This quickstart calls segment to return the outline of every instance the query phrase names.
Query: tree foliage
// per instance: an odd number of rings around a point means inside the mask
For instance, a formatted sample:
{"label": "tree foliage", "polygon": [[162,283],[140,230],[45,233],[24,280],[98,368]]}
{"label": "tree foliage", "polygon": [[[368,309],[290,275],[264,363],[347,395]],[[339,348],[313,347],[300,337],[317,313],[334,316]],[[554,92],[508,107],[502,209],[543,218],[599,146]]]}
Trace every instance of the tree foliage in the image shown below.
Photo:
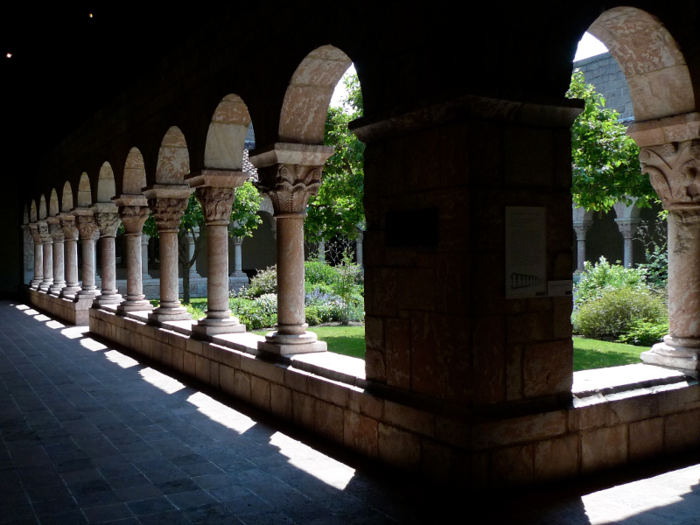
{"label": "tree foliage", "polygon": [[254,231],[262,222],[261,217],[257,214],[263,199],[259,192],[249,179],[241,187],[237,188],[232,209],[231,220],[232,227],[230,229],[231,235],[239,238],[252,237]]}
{"label": "tree foliage", "polygon": [[658,198],[649,181],[648,177],[642,174],[638,157],[639,149],[631,138],[627,135],[625,126],[618,122],[619,114],[614,110],[605,108],[605,98],[591,85],[585,83],[584,74],[576,68],[572,76],[571,84],[566,96],[570,98],[576,98],[585,100],[585,109],[572,125],[572,154],[573,172],[572,193],[575,204],[587,210],[609,211],[616,202],[622,201],[629,205],[632,197],[637,197],[636,206],[647,207]]}
{"label": "tree foliage", "polygon": [[361,117],[363,113],[363,102],[358,76],[355,74],[346,76],[343,80],[348,94],[341,107],[329,107],[326,121],[324,144],[336,147],[334,155],[326,162],[321,186],[317,196],[310,197],[305,224],[307,238],[327,241],[336,236],[353,238],[357,236],[357,225],[365,222],[363,201],[364,189],[363,154],[365,146],[348,128],[349,122]]}

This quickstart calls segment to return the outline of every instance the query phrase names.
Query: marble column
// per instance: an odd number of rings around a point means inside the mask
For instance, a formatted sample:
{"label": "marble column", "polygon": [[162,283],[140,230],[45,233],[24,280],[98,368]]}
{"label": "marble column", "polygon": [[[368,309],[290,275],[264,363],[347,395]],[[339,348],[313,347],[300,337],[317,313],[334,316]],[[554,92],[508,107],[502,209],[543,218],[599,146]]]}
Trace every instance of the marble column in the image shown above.
{"label": "marble column", "polygon": [[634,236],[636,235],[641,219],[639,218],[630,218],[628,219],[615,219],[619,230],[623,236],[624,242],[624,252],[623,263],[625,268],[631,268],[634,263],[633,244]]}
{"label": "marble column", "polygon": [[264,342],[258,344],[259,350],[279,354],[292,354],[323,351],[327,350],[327,345],[317,340],[316,334],[306,331],[304,304],[304,221],[309,196],[318,193],[324,163],[333,152],[333,148],[325,146],[278,143],[257,149],[251,161],[257,169],[261,187],[269,196],[273,205],[277,227],[277,253],[278,321],[275,331],[267,334]]}
{"label": "marble column", "polygon": [[99,242],[100,246],[101,288],[101,294],[95,298],[94,305],[98,306],[118,304],[122,301],[122,297],[118,292],[116,284],[116,259],[115,240],[120,221],[117,207],[111,203],[97,203],[94,208],[94,216],[99,229],[100,237]]}
{"label": "marble column", "polygon": [[82,249],[82,283],[81,290],[76,294],[75,299],[77,301],[84,299],[91,301],[98,293],[95,283],[95,269],[96,265],[95,256],[95,244],[99,236],[99,230],[94,218],[93,212],[87,209],[80,208],[73,211],[76,216],[76,222],[79,233]]}
{"label": "marble column", "polygon": [[[187,232],[185,236],[187,244],[188,261],[191,261],[194,255],[195,249],[195,236],[200,234],[199,228],[195,226],[192,228],[193,232]],[[196,260],[195,260],[189,270],[190,279],[201,278],[201,275],[197,271],[197,264]]]}
{"label": "marble column", "polygon": [[39,231],[42,240],[43,256],[43,279],[41,285],[39,286],[39,290],[48,293],[51,285],[53,284],[53,240],[46,222],[42,220],[38,222],[39,226]]}
{"label": "marble column", "polygon": [[30,285],[33,278],[34,252],[34,243],[30,229],[28,224],[23,224],[21,227],[23,231],[23,284]]}
{"label": "marble column", "polygon": [[236,277],[242,277],[246,276],[242,270],[242,244],[244,239],[237,237],[233,237],[234,251],[234,271],[232,275]]}
{"label": "marble column", "polygon": [[589,219],[581,221],[574,222],[573,227],[576,234],[577,242],[577,271],[584,271],[584,264],[586,260],[586,236],[588,231],[594,222]]}
{"label": "marble column", "polygon": [[141,237],[141,247],[142,253],[141,257],[142,273],[142,280],[150,279],[151,277],[148,272],[149,263],[148,258],[148,248],[149,244],[150,236],[142,232]]}
{"label": "marble column", "polygon": [[118,307],[118,311],[121,315],[131,311],[152,311],[152,306],[143,293],[142,248],[142,243],[141,239],[143,226],[150,213],[146,199],[140,196],[130,196],[124,195],[115,201],[119,208],[119,214],[125,228],[125,234],[126,248],[125,252],[127,272],[127,294],[125,299]]}
{"label": "marble column", "polygon": [[34,243],[34,276],[30,284],[30,288],[34,290],[38,290],[40,285],[43,280],[43,250],[42,241],[38,225],[37,223],[30,223],[29,227]]}
{"label": "marble column", "polygon": [[65,263],[64,258],[65,254],[64,243],[65,237],[61,226],[59,217],[49,217],[47,222],[53,241],[53,268],[54,280],[49,289],[50,294],[58,296],[66,284],[65,277]]}
{"label": "marble column", "polygon": [[192,191],[187,184],[157,184],[143,191],[148,200],[148,204],[154,216],[158,230],[160,242],[160,302],[159,307],[149,314],[149,322],[156,324],[169,321],[192,319],[191,315],[181,305],[179,299],[178,262],[178,230],[181,219],[187,207],[189,196]]}
{"label": "marble column", "polygon": [[700,139],[641,148],[640,159],[644,173],[648,173],[653,186],[661,198],[664,206],[668,211],[668,297],[670,334],[664,337],[664,341],[653,346],[651,350],[641,354],[641,360],[647,363],[667,366],[697,373],[700,364],[700,180],[694,167],[700,163]]}
{"label": "marble column", "polygon": [[207,231],[207,285],[208,307],[205,318],[201,319],[193,327],[193,334],[204,338],[216,334],[245,332],[246,328],[236,317],[232,317],[229,308],[229,269],[228,230],[235,189],[243,183],[249,174],[239,171],[217,170],[206,170],[201,173],[187,179],[191,186],[196,189],[196,196],[202,207]]}
{"label": "marble column", "polygon": [[356,257],[357,263],[361,270],[364,271],[363,266],[363,230],[358,230],[358,235],[356,239]]}
{"label": "marble column", "polygon": [[80,285],[78,277],[78,243],[79,233],[76,224],[76,217],[70,214],[63,214],[59,217],[65,240],[65,272],[66,286],[61,290],[60,297],[64,298],[73,299],[75,295],[80,289]]}

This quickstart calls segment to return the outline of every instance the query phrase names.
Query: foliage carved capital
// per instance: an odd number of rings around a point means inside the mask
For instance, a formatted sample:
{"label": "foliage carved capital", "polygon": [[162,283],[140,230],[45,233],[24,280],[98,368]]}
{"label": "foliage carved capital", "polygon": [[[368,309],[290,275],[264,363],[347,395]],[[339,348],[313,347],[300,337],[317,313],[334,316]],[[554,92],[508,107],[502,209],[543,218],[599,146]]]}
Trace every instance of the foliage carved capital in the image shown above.
{"label": "foliage carved capital", "polygon": [[62,215],[60,218],[60,224],[63,231],[64,235],[66,241],[77,241],[79,237],[79,233],[76,224],[76,220],[75,216],[69,215]]}
{"label": "foliage carved capital", "polygon": [[100,233],[100,237],[116,237],[117,229],[118,231],[120,221],[118,213],[112,212],[95,212],[94,216]]}
{"label": "foliage carved capital", "polygon": [[119,216],[123,223],[127,234],[138,234],[142,233],[143,227],[146,220],[147,220],[151,210],[146,206],[119,206]]}
{"label": "foliage carved capital", "polygon": [[77,215],[76,220],[81,240],[97,240],[101,236],[96,222],[94,216],[90,215]]}
{"label": "foliage carved capital", "polygon": [[48,222],[49,232],[54,242],[59,243],[64,242],[65,238],[63,230],[58,219],[53,222],[49,223]]}
{"label": "foliage carved capital", "polygon": [[154,198],[147,201],[154,216],[156,223],[159,232],[177,232],[181,219],[188,205],[188,198],[175,198],[167,197],[165,198]]}
{"label": "foliage carved capital", "polygon": [[317,194],[320,186],[323,166],[312,166],[285,164],[277,164],[258,169],[261,189],[269,196],[276,214],[287,213],[302,213],[306,211],[309,197]]}
{"label": "foliage carved capital", "polygon": [[29,230],[35,244],[42,244],[42,241],[41,236],[39,232],[39,227],[37,223],[31,223],[27,226],[29,226]]}
{"label": "foliage carved capital", "polygon": [[700,208],[700,180],[698,176],[700,169],[700,140],[695,139],[678,143],[677,142],[644,148],[640,152],[640,160],[643,173],[648,173],[652,185],[662,200],[665,210],[676,210],[686,208]]}
{"label": "foliage carved capital", "polygon": [[201,186],[196,188],[196,197],[202,207],[205,220],[206,225],[212,224],[225,225],[229,224],[234,198],[234,188]]}
{"label": "foliage carved capital", "polygon": [[38,223],[38,229],[40,237],[43,244],[49,244],[54,242],[52,237],[47,223],[42,221]]}

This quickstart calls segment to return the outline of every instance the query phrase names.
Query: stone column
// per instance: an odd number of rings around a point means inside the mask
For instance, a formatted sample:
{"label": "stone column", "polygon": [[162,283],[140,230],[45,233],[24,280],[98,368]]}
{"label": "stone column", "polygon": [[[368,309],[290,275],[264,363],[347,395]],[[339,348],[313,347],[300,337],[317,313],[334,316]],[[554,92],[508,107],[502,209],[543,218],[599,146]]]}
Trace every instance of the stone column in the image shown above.
{"label": "stone column", "polygon": [[325,245],[325,241],[321,240],[322,241],[319,241],[317,245],[318,253],[318,260],[321,262],[325,262],[326,249]]}
{"label": "stone column", "polygon": [[158,228],[160,243],[160,306],[149,314],[149,321],[155,324],[170,321],[191,319],[191,315],[181,305],[179,299],[178,262],[178,230],[181,219],[187,207],[189,196],[192,191],[187,184],[170,185],[156,184],[143,192],[148,199],[148,204],[154,216]]}
{"label": "stone column", "polygon": [[53,268],[54,280],[49,289],[50,294],[58,296],[66,284],[65,277],[65,269],[64,254],[65,256],[64,243],[65,237],[61,226],[59,217],[52,217],[47,219],[48,228],[53,240]]}
{"label": "stone column", "polygon": [[642,148],[640,154],[643,172],[649,174],[652,185],[662,199],[664,207],[668,210],[668,298],[670,334],[664,337],[664,341],[653,346],[650,351],[642,353],[641,357],[644,362],[697,372],[700,367],[700,180],[696,167],[700,162],[700,139]]}
{"label": "stone column", "polygon": [[23,284],[28,285],[31,283],[33,276],[34,252],[34,244],[31,232],[28,224],[23,224],[21,227],[23,231]]}
{"label": "stone column", "polygon": [[208,308],[206,317],[193,326],[193,333],[201,337],[208,337],[215,334],[245,332],[245,325],[241,325],[236,317],[232,317],[229,308],[229,279],[228,228],[234,196],[234,188],[242,185],[249,174],[239,171],[205,170],[200,174],[187,179],[190,185],[196,188],[196,196],[203,209],[207,231],[207,286]]}
{"label": "stone column", "polygon": [[141,247],[142,253],[141,257],[142,271],[142,279],[145,280],[151,277],[148,272],[148,248],[150,236],[142,232],[141,237]]}
{"label": "stone column", "polygon": [[119,208],[119,215],[125,227],[125,235],[126,247],[125,252],[127,272],[127,294],[125,299],[118,307],[118,311],[121,315],[131,311],[152,311],[152,306],[143,293],[142,273],[142,243],[141,239],[143,226],[150,213],[145,197],[139,196],[134,197],[124,195],[115,201]]}
{"label": "stone column", "polygon": [[363,230],[358,230],[358,236],[356,239],[356,255],[357,263],[362,272],[363,270]]}
{"label": "stone column", "polygon": [[30,283],[30,288],[34,290],[38,290],[43,280],[43,249],[41,236],[39,231],[39,227],[37,223],[30,223],[29,227],[34,243],[34,277]]}
{"label": "stone column", "polygon": [[232,275],[236,277],[243,277],[247,275],[242,272],[242,243],[244,239],[237,237],[233,237],[234,251],[234,271]]}
{"label": "stone column", "polygon": [[39,290],[48,293],[50,287],[53,283],[53,239],[48,228],[48,224],[44,221],[38,221],[39,233],[42,239],[43,257],[43,279],[39,287]]}
{"label": "stone column", "polygon": [[631,218],[627,219],[614,219],[624,239],[624,267],[631,268],[634,262],[633,251],[633,240],[636,233],[637,233],[638,227],[641,222],[641,218]]}
{"label": "stone column", "polygon": [[75,301],[86,299],[92,300],[98,293],[95,283],[95,244],[99,236],[99,231],[92,211],[84,208],[78,208],[72,212],[76,217],[76,222],[81,242],[82,250],[82,283],[81,290],[76,294]]}
{"label": "stone column", "polygon": [[100,235],[100,246],[101,288],[102,286],[101,294],[95,298],[94,305],[98,307],[103,305],[118,304],[122,301],[122,297],[118,292],[116,284],[116,259],[115,240],[120,221],[117,207],[111,203],[97,203],[94,208],[94,214]]}
{"label": "stone column", "polygon": [[78,254],[77,249],[79,233],[76,224],[76,220],[75,216],[68,214],[63,214],[59,217],[65,240],[65,273],[66,283],[65,287],[61,290],[60,297],[64,298],[73,299],[75,295],[80,289],[80,285],[78,277]]}
{"label": "stone column", "polygon": [[577,271],[584,271],[584,264],[586,260],[586,236],[588,231],[593,224],[592,220],[589,219],[573,223],[573,227],[576,234],[577,242]]}
{"label": "stone column", "polygon": [[[188,260],[191,260],[194,255],[195,247],[195,239],[194,234],[200,235],[199,228],[195,226],[192,228],[194,232],[188,232],[185,236],[188,247],[187,245]],[[201,278],[201,275],[197,271],[197,264],[196,259],[189,270],[190,279]]]}
{"label": "stone column", "polygon": [[304,305],[304,237],[303,224],[309,196],[318,193],[324,163],[333,152],[333,148],[325,146],[278,143],[259,149],[251,160],[257,169],[261,186],[271,199],[277,221],[277,250],[278,318],[277,330],[266,335],[266,339],[257,346],[260,350],[278,354],[291,354],[322,351],[326,351],[326,344],[317,340],[316,334],[306,331]]}

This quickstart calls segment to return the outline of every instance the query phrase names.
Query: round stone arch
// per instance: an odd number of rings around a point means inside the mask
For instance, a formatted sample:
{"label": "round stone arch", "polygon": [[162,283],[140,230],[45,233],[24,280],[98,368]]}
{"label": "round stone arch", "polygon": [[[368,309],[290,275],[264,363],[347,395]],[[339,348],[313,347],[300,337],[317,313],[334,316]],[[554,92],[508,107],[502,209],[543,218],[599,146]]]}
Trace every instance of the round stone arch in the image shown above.
{"label": "round stone arch", "polygon": [[317,48],[304,57],[294,73],[286,90],[281,112],[278,132],[279,142],[306,144],[323,144],[326,116],[335,86],[353,62],[342,50],[330,45],[325,45]]}
{"label": "round stone arch", "polygon": [[58,197],[58,193],[54,187],[51,191],[49,200],[48,213],[48,217],[54,217],[59,214],[60,210]]}
{"label": "round stone arch", "polygon": [[44,194],[42,194],[40,198],[39,205],[38,214],[38,218],[39,220],[43,220],[47,218],[47,204],[46,199]]}
{"label": "round stone arch", "polygon": [[36,223],[38,219],[38,211],[36,203],[36,201],[32,199],[29,210],[29,219],[31,223]]}
{"label": "round stone arch", "polygon": [[121,193],[131,195],[141,195],[142,191],[146,186],[147,182],[144,158],[140,150],[136,147],[132,147],[129,152],[126,158],[123,172]]}
{"label": "round stone arch", "polygon": [[91,185],[89,177],[87,173],[83,172],[80,177],[78,185],[77,200],[77,207],[88,207],[92,205],[92,196]]}
{"label": "round stone arch", "polygon": [[235,94],[228,94],[219,100],[208,125],[203,155],[204,159],[196,161],[199,166],[193,166],[196,173],[200,165],[203,169],[212,169],[238,171],[243,170],[243,153],[245,146],[245,142],[252,120],[247,106],[241,97]]}
{"label": "round stone arch", "polygon": [[73,209],[74,205],[73,193],[71,185],[69,181],[66,181],[64,185],[61,200],[61,212],[64,213],[70,212]]}
{"label": "round stone arch", "polygon": [[104,162],[101,167],[98,176],[96,192],[96,202],[101,203],[112,203],[112,199],[116,194],[116,187],[114,173],[109,162]]}
{"label": "round stone arch", "polygon": [[605,44],[612,56],[616,59],[628,82],[636,122],[652,120],[693,112],[696,105],[693,87],[688,67],[677,43],[661,21],[647,12],[633,7],[616,7],[605,11],[593,22],[588,31]]}
{"label": "round stone arch", "polygon": [[185,176],[190,172],[190,168],[189,153],[185,136],[178,126],[172,126],[165,133],[158,152],[157,162],[155,172],[155,184],[183,184]]}

